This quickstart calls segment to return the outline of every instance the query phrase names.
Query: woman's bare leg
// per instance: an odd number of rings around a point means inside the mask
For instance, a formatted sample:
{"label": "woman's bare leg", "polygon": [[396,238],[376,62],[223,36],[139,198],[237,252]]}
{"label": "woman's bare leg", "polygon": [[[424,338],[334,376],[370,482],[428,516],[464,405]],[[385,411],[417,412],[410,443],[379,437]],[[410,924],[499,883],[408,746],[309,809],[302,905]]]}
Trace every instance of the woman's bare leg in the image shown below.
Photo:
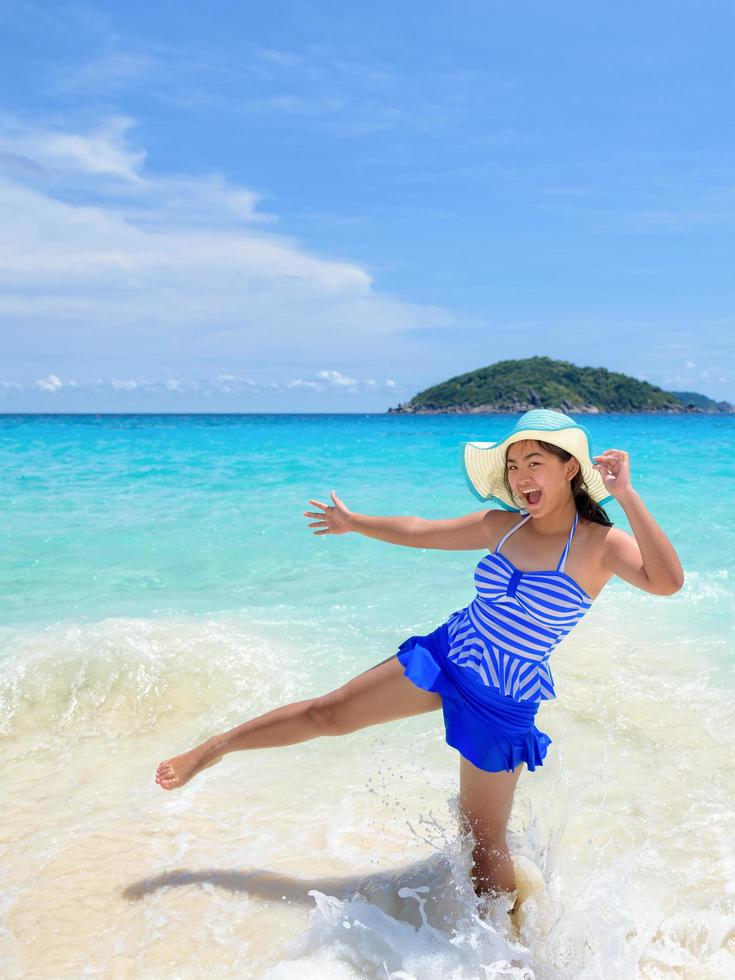
{"label": "woman's bare leg", "polygon": [[281,706],[211,738],[189,751],[161,762],[154,780],[164,789],[180,788],[197,773],[219,761],[223,755],[234,751],[290,745],[326,735],[341,735],[369,726],[438,709],[441,705],[441,698],[438,694],[421,689],[405,676],[403,666],[395,655],[362,673],[328,694]]}
{"label": "woman's bare leg", "polygon": [[460,755],[460,805],[463,816],[472,828],[476,842],[473,853],[474,861],[472,872],[473,884],[477,894],[506,891],[511,892],[517,888],[513,864],[507,847],[506,834],[516,785],[524,764],[519,764],[514,771],[487,772],[476,767]]}

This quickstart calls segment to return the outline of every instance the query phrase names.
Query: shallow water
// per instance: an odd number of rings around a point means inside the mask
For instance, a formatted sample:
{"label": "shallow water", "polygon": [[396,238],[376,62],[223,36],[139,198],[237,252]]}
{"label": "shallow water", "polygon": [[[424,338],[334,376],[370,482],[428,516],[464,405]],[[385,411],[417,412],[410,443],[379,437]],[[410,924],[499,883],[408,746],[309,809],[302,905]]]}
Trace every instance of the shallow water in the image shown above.
{"label": "shallow water", "polygon": [[[634,484],[678,550],[688,578],[675,597],[650,596],[614,579],[552,659],[558,699],[541,705],[536,724],[553,738],[545,766],[520,778],[508,839],[524,900],[515,938],[502,907],[480,912],[469,884],[470,843],[460,837],[456,818],[457,752],[444,744],[440,712],[300,745],[231,755],[178,792],[164,793],[152,780],[158,761],[270,707],[327,691],[390,655],[406,636],[431,629],[471,598],[475,553],[403,550],[355,535],[314,537],[302,515],[311,496],[327,502],[332,488],[356,511],[444,517],[479,509],[457,466],[459,440],[497,438],[513,421],[499,417],[252,416],[239,418],[0,418],[0,459],[5,477],[0,635],[0,717],[5,805],[0,816],[0,957],[5,975],[23,977],[136,976],[486,978],[732,977],[735,973],[735,733],[733,637],[733,535],[724,495],[707,493],[734,475],[725,447],[734,423],[725,417],[611,416],[583,420],[593,434],[593,452],[613,447],[630,451]],[[606,507],[614,523],[628,527],[615,502]]]}

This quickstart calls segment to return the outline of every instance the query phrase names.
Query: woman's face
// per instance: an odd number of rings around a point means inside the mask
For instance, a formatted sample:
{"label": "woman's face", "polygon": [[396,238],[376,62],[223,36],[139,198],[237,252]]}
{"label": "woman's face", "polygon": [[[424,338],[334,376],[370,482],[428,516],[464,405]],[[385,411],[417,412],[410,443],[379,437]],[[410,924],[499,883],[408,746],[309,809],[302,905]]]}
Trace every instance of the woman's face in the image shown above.
{"label": "woman's face", "polygon": [[[509,482],[517,502],[533,516],[545,513],[567,499],[569,495],[569,481],[577,469],[574,458],[564,463],[558,456],[545,450],[535,440],[525,440],[509,445],[506,455],[506,468]],[[529,495],[522,492],[531,489],[541,492]]]}

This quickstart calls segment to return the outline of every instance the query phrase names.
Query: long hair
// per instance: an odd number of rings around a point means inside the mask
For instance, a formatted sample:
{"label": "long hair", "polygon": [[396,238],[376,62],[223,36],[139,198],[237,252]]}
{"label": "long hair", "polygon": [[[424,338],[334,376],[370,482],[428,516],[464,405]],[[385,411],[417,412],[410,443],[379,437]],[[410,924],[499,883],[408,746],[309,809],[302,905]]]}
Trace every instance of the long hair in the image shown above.
{"label": "long hair", "polygon": [[[577,512],[580,516],[597,523],[611,527],[613,523],[609,518],[606,512],[590,495],[584,482],[580,468],[571,480],[571,489]],[[565,463],[573,456],[561,447],[542,440],[529,440],[537,443],[547,451],[555,455]],[[506,464],[503,474],[504,483],[510,498],[515,500],[508,477]]]}

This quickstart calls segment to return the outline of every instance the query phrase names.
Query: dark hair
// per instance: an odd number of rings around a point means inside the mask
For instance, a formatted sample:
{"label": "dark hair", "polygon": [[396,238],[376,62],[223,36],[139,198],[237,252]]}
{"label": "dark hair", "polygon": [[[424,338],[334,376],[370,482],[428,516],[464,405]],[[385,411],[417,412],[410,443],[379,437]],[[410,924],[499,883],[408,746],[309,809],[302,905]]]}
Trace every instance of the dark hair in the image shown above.
{"label": "dark hair", "polygon": [[[580,467],[571,481],[571,489],[578,514],[588,520],[607,526],[612,526],[613,522],[609,518],[606,512],[590,495],[585,484]],[[565,463],[572,458],[572,454],[560,447],[542,440],[535,439],[530,441],[534,441],[547,451],[555,455]],[[503,478],[509,497],[513,500],[513,492],[508,478],[507,463],[507,449],[506,451],[506,466],[504,467]]]}

